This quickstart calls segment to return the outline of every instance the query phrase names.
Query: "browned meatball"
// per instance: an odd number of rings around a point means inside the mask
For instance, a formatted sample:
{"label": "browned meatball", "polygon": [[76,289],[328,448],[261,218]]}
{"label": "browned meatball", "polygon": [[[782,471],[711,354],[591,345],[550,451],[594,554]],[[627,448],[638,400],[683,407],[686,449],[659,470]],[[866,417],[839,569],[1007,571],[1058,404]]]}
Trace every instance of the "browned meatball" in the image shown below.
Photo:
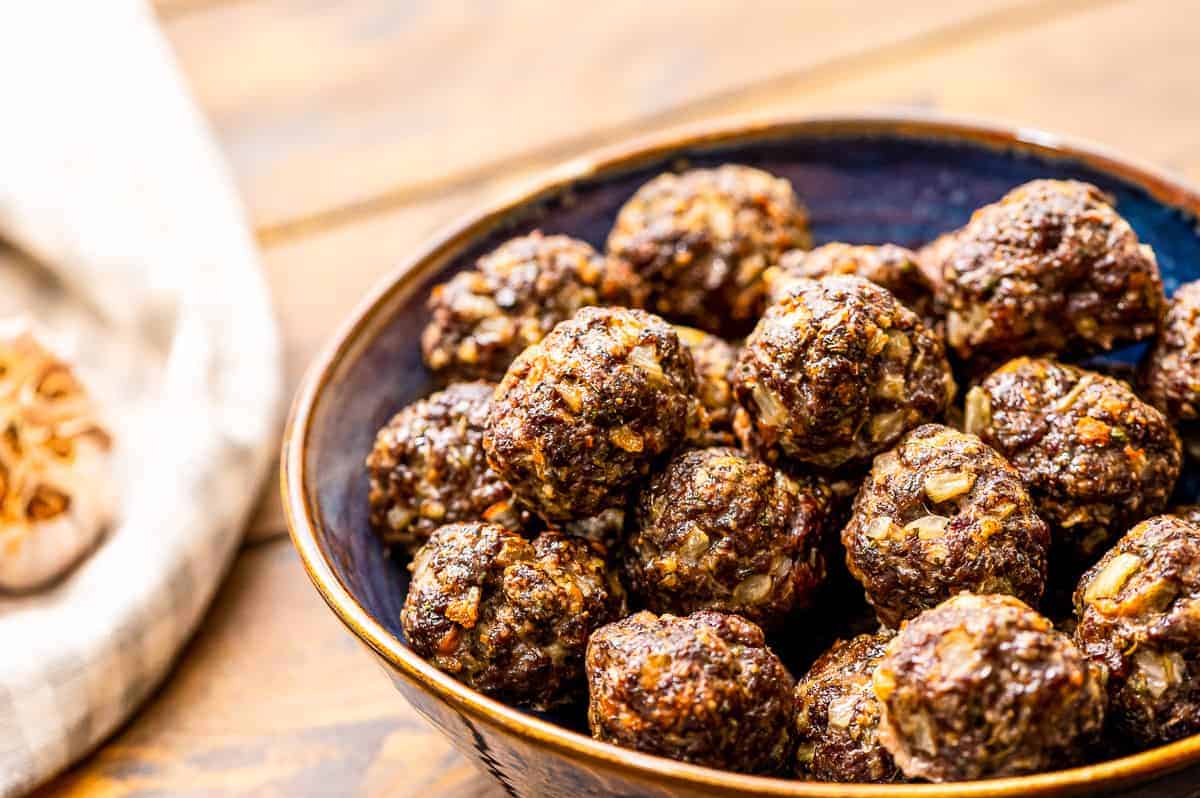
{"label": "browned meatball", "polygon": [[872,676],[894,632],[882,629],[879,633],[860,635],[849,640],[839,640],[813,664],[806,676],[798,681],[796,690],[798,743],[797,760],[797,775],[803,778],[829,782],[891,782],[902,778],[891,756],[879,742],[877,733],[882,711],[873,689]]}
{"label": "browned meatball", "polygon": [[1141,364],[1139,380],[1148,401],[1175,422],[1190,422],[1200,419],[1200,281],[1181,285],[1170,302],[1161,333]]}
{"label": "browned meatball", "polygon": [[1116,731],[1125,738],[1144,744],[1165,742],[1200,732],[1200,528],[1176,516],[1157,516],[1134,526],[1081,580],[1074,596],[1077,615],[1076,641],[1088,656],[1109,669],[1110,714]]}
{"label": "browned meatball", "polygon": [[940,782],[1020,775],[1064,767],[1078,762],[1102,731],[1105,708],[1103,669],[1086,659],[1067,636],[1054,629],[1052,623],[1012,596],[960,594],[905,624],[889,645],[874,674],[874,689],[884,711],[877,735],[906,776]]}
{"label": "browned meatball", "polygon": [[914,313],[899,303],[888,291],[860,277],[848,276],[798,282],[783,300],[769,307],[742,349],[735,372],[735,395],[751,419],[754,444],[762,450],[777,446],[786,456],[829,469],[864,460],[892,446],[906,431],[939,415],[954,396],[955,386],[940,338],[926,329]]}
{"label": "browned meatball", "polygon": [[679,174],[663,174],[647,183],[621,208],[607,242],[609,255],[643,279],[650,291],[648,307],[663,316],[713,332],[734,335],[744,334],[760,311],[765,290],[761,275],[788,249],[808,246],[807,215],[787,180],[746,166],[727,165],[714,169],[695,169]]}
{"label": "browned meatball", "polygon": [[792,713],[794,683],[783,664],[766,646],[758,626],[737,616],[703,610],[684,617],[640,612],[596,631],[587,646],[587,674],[590,696],[588,717],[592,735],[598,739],[653,754],[717,768],[752,773],[779,773],[790,767],[795,747]]}
{"label": "browned meatball", "polygon": [[402,627],[413,650],[470,687],[507,702],[545,710],[583,696],[584,658],[588,637],[594,630],[625,615],[624,593],[618,581],[606,570],[603,556],[583,540],[546,531],[531,542],[493,523],[449,524],[438,529],[414,558],[412,582],[401,614]]}
{"label": "browned meatball", "polygon": [[653,315],[636,309],[586,308],[558,326],[543,341],[526,349],[514,362],[498,387],[483,442],[490,465],[511,487],[518,500],[552,521],[579,520],[623,504],[627,493],[637,479],[647,473],[656,459],[671,452],[682,442],[697,385],[692,358],[670,325]]}
{"label": "browned meatball", "polygon": [[778,267],[771,268],[765,276],[768,289],[768,302],[773,303],[782,299],[799,278],[818,279],[829,276],[854,275],[862,277],[888,290],[904,305],[915,312],[930,329],[935,329],[940,322],[933,286],[921,268],[916,253],[908,249],[891,244],[877,245],[857,245],[835,242],[807,251],[793,250],[783,256]]}
{"label": "browned meatball", "polygon": [[940,274],[948,343],[964,361],[999,362],[1016,355],[1111,349],[1117,343],[1147,339],[1156,332],[1165,304],[1156,258],[1149,247],[1140,244],[1131,226],[1113,209],[1111,198],[1092,185],[1075,181],[1037,180],[1015,188],[998,202],[977,210],[965,227],[938,239],[920,253],[930,269]]}
{"label": "browned meatball", "polygon": [[733,430],[734,417],[737,404],[733,397],[732,375],[737,355],[735,347],[723,339],[694,328],[674,325],[681,341],[691,352],[696,370],[698,402],[688,424],[686,443],[698,447],[734,445],[736,439]]}
{"label": "browned meatball", "polygon": [[500,380],[512,360],[526,347],[541,340],[556,324],[573,316],[582,307],[596,305],[636,305],[642,301],[640,282],[622,263],[606,261],[585,242],[563,235],[545,236],[536,232],[509,241],[478,260],[475,269],[460,272],[447,282],[434,286],[427,304],[431,319],[422,333],[421,344],[425,362],[433,371],[451,378]]}
{"label": "browned meatball", "polygon": [[737,613],[765,626],[779,622],[796,606],[807,606],[826,574],[821,541],[832,503],[831,489],[818,478],[792,477],[733,448],[689,449],[675,457],[642,492],[637,505],[637,522],[622,558],[631,589],[655,612],[688,613],[702,608]]}
{"label": "browned meatball", "polygon": [[403,409],[378,431],[373,449],[367,459],[371,524],[385,543],[401,545],[411,552],[423,544],[437,527],[447,523],[488,520],[514,530],[521,530],[527,520],[514,506],[509,488],[487,464],[482,445],[483,431],[491,405],[494,386],[488,382],[456,383]]}
{"label": "browned meatball", "polygon": [[1034,605],[1041,599],[1046,579],[1049,535],[1015,469],[977,437],[934,424],[926,424],[909,433],[895,449],[878,456],[855,501],[853,515],[841,534],[849,569],[863,587],[881,622],[893,628],[959,592],[1012,594]]}
{"label": "browned meatball", "polygon": [[1164,509],[1181,469],[1181,442],[1163,414],[1138,399],[1125,382],[1045,359],[1018,358],[995,371],[967,395],[965,428],[996,449],[1017,468],[1062,554],[1087,562],[1127,527]]}

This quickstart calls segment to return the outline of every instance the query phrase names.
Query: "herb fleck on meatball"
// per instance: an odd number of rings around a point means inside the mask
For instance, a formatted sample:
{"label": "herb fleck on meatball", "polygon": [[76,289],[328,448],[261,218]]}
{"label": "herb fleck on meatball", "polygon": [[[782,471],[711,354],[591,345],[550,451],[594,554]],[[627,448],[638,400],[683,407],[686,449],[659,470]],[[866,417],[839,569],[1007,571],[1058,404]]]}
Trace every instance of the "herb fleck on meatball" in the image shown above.
{"label": "herb fleck on meatball", "polygon": [[493,523],[451,524],[438,529],[414,558],[412,582],[401,614],[402,627],[413,650],[469,686],[501,700],[543,710],[581,698],[584,686],[584,657],[589,634],[625,614],[624,594],[617,580],[607,573],[603,553],[582,540],[546,531],[531,542]]}
{"label": "herb fleck on meatball", "polygon": [[1079,762],[1102,731],[1105,708],[1104,670],[1087,660],[1067,636],[1054,629],[1052,623],[1012,596],[963,593],[907,622],[889,645],[874,674],[874,690],[884,710],[878,737],[906,776],[940,782],[1020,775],[1068,766]]}
{"label": "herb fleck on meatball", "polygon": [[1011,462],[1027,486],[1041,518],[1050,526],[1055,545],[1070,558],[1087,563],[1125,529],[1165,508],[1181,469],[1181,441],[1162,413],[1141,401],[1125,382],[1045,359],[1017,358],[991,374],[967,395],[965,427]]}
{"label": "herb fleck on meatball", "polygon": [[715,169],[695,169],[679,174],[663,174],[642,186],[621,209],[607,241],[608,254],[644,280],[649,290],[648,308],[672,320],[729,336],[743,335],[761,309],[764,293],[763,273],[788,249],[808,246],[807,215],[788,181],[746,166],[725,165]]}
{"label": "herb fleck on meatball", "polygon": [[1200,568],[1200,528],[1179,517],[1163,515],[1143,521],[1127,533],[1081,579],[1074,597],[1077,616],[1076,641],[1088,656],[1109,669],[1108,693],[1113,724],[1120,735],[1146,745],[1174,740],[1200,732]]}
{"label": "herb fleck on meatball", "polygon": [[483,431],[491,404],[494,385],[482,382],[454,384],[404,408],[378,431],[373,449],[367,459],[371,524],[385,543],[401,545],[411,552],[423,544],[437,527],[447,523],[488,520],[518,531],[524,526],[522,515],[513,505],[509,488],[487,464],[482,445]]}
{"label": "herb fleck on meatball", "polygon": [[672,452],[682,441],[695,398],[696,380],[692,357],[669,324],[645,311],[614,308],[584,308],[573,318],[558,325],[544,340],[526,349],[511,366],[498,387],[483,442],[490,465],[507,482],[518,500],[551,521],[581,520],[622,505],[628,492],[657,459]]}
{"label": "herb fleck on meatball", "polygon": [[833,501],[831,489],[819,478],[791,476],[732,448],[691,449],[678,455],[645,487],[638,501],[637,522],[622,558],[631,588],[654,612],[686,613],[704,608],[736,613],[764,625],[776,624],[795,608],[808,606],[826,574],[821,540]]}
{"label": "herb fleck on meatball", "polygon": [[861,583],[882,624],[894,627],[960,592],[1011,594],[1036,605],[1045,588],[1049,535],[1015,469],[977,437],[934,424],[926,424],[909,433],[896,448],[878,456],[855,500],[853,515],[841,534],[850,571]]}
{"label": "herb fleck on meatball", "polygon": [[794,682],[779,659],[767,648],[760,628],[737,616],[702,610],[685,617],[640,612],[594,632],[587,649],[587,673],[590,697],[588,717],[592,735],[598,739],[653,754],[722,769],[761,774],[781,773],[790,768],[795,741],[792,719]]}
{"label": "herb fleck on meatball", "polygon": [[751,436],[756,448],[768,450],[777,446],[785,456],[826,468],[861,462],[893,446],[906,431],[939,415],[952,400],[956,387],[939,337],[925,328],[914,313],[899,303],[888,291],[860,277],[848,276],[798,282],[781,302],[769,307],[741,351],[735,374],[735,394],[752,422]]}

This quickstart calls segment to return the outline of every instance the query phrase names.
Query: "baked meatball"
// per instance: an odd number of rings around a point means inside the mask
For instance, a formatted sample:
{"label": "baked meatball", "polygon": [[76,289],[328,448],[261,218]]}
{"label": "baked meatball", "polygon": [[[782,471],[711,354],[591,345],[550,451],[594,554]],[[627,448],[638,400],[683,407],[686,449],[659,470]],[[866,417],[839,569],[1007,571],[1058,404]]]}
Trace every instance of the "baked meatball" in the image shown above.
{"label": "baked meatball", "polygon": [[551,521],[579,520],[622,505],[632,484],[647,473],[656,459],[673,451],[682,441],[697,387],[693,360],[671,326],[656,316],[639,310],[591,307],[557,326],[544,340],[526,349],[513,363],[497,389],[483,441],[490,466],[506,481],[519,500]]}
{"label": "baked meatball", "polygon": [[374,446],[366,461],[369,481],[370,522],[385,544],[400,545],[411,552],[421,546],[440,525],[466,521],[489,521],[520,531],[528,519],[513,504],[510,489],[487,464],[482,444],[484,426],[492,403],[493,384],[480,382],[454,384],[404,408],[378,431]]}
{"label": "baked meatball", "polygon": [[1174,422],[1193,422],[1200,418],[1200,281],[1181,285],[1170,302],[1161,333],[1141,364],[1139,381],[1146,399]]}
{"label": "baked meatball", "polygon": [[606,243],[610,256],[643,279],[649,290],[648,308],[668,318],[713,332],[732,336],[744,334],[760,311],[764,295],[763,272],[788,249],[809,246],[807,213],[797,199],[789,182],[760,170],[739,165],[726,165],[713,169],[695,169],[679,174],[663,174],[642,186],[621,209]]}
{"label": "baked meatball", "polygon": [[619,583],[606,569],[604,557],[583,540],[546,531],[531,542],[495,524],[470,523],[441,526],[416,556],[412,565],[412,580],[401,615],[402,628],[413,650],[469,686],[503,701],[544,710],[576,700],[583,695],[584,657],[589,635],[598,628],[625,615],[624,593]]}
{"label": "baked meatball", "polygon": [[1090,659],[1109,668],[1110,716],[1115,730],[1125,738],[1147,745],[1174,740],[1200,732],[1200,528],[1174,515],[1153,517],[1136,525],[1083,576],[1074,595],[1078,623],[1075,633],[1077,643]]}
{"label": "baked meatball", "polygon": [[590,697],[587,720],[595,738],[645,752],[706,766],[750,773],[779,773],[789,768],[796,748],[793,724],[793,680],[780,660],[766,646],[761,628],[737,616],[703,610],[684,617],[641,612],[595,631],[587,647],[587,674]]}
{"label": "baked meatball", "polygon": [[894,627],[960,592],[1012,594],[1033,605],[1041,598],[1046,580],[1049,533],[1015,469],[976,436],[928,423],[909,433],[896,448],[876,457],[872,469],[855,499],[853,515],[841,534],[849,569],[864,589],[882,624]]}
{"label": "baked meatball", "polygon": [[940,782],[1020,775],[1077,764],[1102,731],[1105,709],[1104,670],[1084,657],[1068,637],[1053,628],[1051,622],[1012,596],[960,594],[906,623],[889,645],[874,674],[874,690],[883,710],[877,736],[906,776]]}
{"label": "baked meatball", "polygon": [[771,269],[765,275],[768,291],[768,301],[773,304],[783,298],[798,279],[819,279],[830,276],[855,275],[862,277],[888,290],[904,305],[915,312],[930,329],[935,329],[940,322],[933,285],[920,267],[918,256],[913,251],[893,244],[873,245],[858,245],[836,242],[824,245],[810,251],[794,250],[784,254],[778,266]]}
{"label": "baked meatball", "polygon": [[941,414],[957,390],[939,337],[930,331],[886,290],[860,277],[845,276],[798,282],[786,296],[768,309],[741,350],[734,377],[734,393],[751,420],[754,445],[761,449],[779,448],[786,456],[829,469],[864,460],[892,446],[908,430]]}
{"label": "baked meatball", "polygon": [[996,363],[1023,354],[1108,350],[1118,343],[1143,340],[1154,335],[1166,304],[1155,256],[1150,247],[1140,244],[1131,226],[1113,209],[1113,199],[1092,185],[1075,181],[1037,180],[1017,187],[996,203],[978,209],[964,228],[939,238],[920,253],[930,269],[939,274],[948,343],[963,361]]}
{"label": "baked meatball", "polygon": [[636,524],[622,557],[630,589],[653,611],[685,614],[702,608],[735,613],[767,626],[779,622],[795,607],[808,605],[825,575],[822,540],[832,501],[831,488],[818,478],[790,476],[733,448],[690,449],[675,456],[665,469],[655,475],[638,499]]}
{"label": "baked meatball", "polygon": [[1041,518],[1048,523],[1057,548],[1072,559],[1087,563],[1131,524],[1164,510],[1181,468],[1181,443],[1165,416],[1139,399],[1125,382],[1046,359],[1017,358],[995,371],[967,394],[965,427],[1013,463],[1029,490]]}
{"label": "baked meatball", "polygon": [[681,341],[689,350],[693,358],[697,379],[698,402],[688,424],[685,443],[700,447],[733,445],[736,439],[733,430],[734,417],[737,404],[733,397],[732,378],[737,352],[733,345],[719,337],[694,328],[674,325]]}
{"label": "baked meatball", "polygon": [[636,305],[642,301],[640,282],[622,263],[607,261],[585,242],[563,235],[545,236],[538,232],[510,240],[479,260],[474,269],[464,271],[433,288],[426,305],[431,317],[420,338],[426,366],[440,375],[456,379],[500,379],[513,359],[526,347],[541,340],[556,324],[573,316],[582,307],[596,305]]}
{"label": "baked meatball", "polygon": [[902,778],[890,754],[878,741],[877,731],[882,711],[873,690],[872,675],[894,632],[882,630],[877,633],[860,635],[849,640],[839,640],[814,663],[806,675],[798,681],[796,691],[798,748],[797,753],[797,775],[802,778],[831,782],[891,782]]}

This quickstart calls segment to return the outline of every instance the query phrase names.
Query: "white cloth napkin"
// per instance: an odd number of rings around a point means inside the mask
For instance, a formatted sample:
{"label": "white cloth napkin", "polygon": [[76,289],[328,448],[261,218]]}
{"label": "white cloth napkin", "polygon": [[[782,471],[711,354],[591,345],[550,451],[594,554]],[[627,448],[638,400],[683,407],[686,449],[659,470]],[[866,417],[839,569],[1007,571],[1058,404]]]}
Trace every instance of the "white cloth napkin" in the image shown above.
{"label": "white cloth napkin", "polygon": [[24,254],[0,254],[0,313],[25,312],[44,328],[52,344],[78,364],[85,380],[107,406],[116,432],[122,506],[119,522],[96,551],[65,580],[45,591],[21,598],[0,598],[0,797],[29,791],[93,748],[130,715],[158,684],[201,617],[229,563],[275,448],[281,393],[278,338],[258,257],[230,176],[149,9],[141,0],[39,0],[0,7],[0,238]]}

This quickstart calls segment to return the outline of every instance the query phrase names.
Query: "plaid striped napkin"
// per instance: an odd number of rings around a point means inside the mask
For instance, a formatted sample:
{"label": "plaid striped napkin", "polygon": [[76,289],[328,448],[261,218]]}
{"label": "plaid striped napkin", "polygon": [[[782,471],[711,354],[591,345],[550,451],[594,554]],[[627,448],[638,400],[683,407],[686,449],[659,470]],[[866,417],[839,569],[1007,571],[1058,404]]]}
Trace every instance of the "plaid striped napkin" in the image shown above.
{"label": "plaid striped napkin", "polygon": [[49,329],[113,415],[122,499],[120,521],[85,562],[56,586],[28,596],[0,598],[0,796],[17,795],[38,785],[96,746],[133,712],[158,684],[204,613],[229,563],[274,450],[281,402],[279,344],[258,257],[228,173],[149,10],[140,0],[41,0],[0,9],[0,68],[4,77],[5,118],[0,127],[0,238],[24,254],[0,258],[0,296],[24,298],[35,306],[22,308]]}

